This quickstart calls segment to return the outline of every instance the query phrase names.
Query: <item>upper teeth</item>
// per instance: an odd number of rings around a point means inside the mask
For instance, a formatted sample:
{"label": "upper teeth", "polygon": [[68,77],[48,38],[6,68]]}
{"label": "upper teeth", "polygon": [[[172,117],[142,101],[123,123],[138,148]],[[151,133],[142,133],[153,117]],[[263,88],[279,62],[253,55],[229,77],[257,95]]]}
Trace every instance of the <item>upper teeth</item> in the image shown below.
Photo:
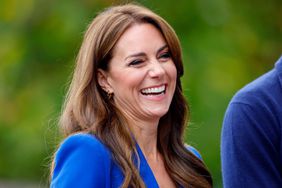
{"label": "upper teeth", "polygon": [[145,94],[152,93],[160,93],[165,91],[165,85],[161,85],[163,86],[151,88],[147,88],[142,90],[142,93],[147,93]]}

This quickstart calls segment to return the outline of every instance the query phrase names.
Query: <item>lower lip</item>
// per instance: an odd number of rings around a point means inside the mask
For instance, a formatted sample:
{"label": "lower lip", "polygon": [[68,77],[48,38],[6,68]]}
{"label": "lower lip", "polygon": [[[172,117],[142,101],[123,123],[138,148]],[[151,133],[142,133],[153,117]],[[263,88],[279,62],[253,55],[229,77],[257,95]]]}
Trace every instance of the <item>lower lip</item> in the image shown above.
{"label": "lower lip", "polygon": [[165,98],[165,95],[167,94],[164,93],[157,95],[146,95],[140,94],[147,99],[155,101],[160,101]]}

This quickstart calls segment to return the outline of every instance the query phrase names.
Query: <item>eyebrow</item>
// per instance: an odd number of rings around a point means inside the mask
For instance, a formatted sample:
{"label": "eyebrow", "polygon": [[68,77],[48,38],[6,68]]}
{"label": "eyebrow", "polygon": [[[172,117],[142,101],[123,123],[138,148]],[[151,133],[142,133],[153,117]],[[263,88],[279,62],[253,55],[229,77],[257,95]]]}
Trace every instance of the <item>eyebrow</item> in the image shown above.
{"label": "eyebrow", "polygon": [[165,45],[158,50],[157,53],[159,53],[163,50],[169,47],[168,46],[166,43]]}
{"label": "eyebrow", "polygon": [[[132,57],[138,57],[147,55],[143,52],[138,53],[132,54],[126,57],[125,60]],[[166,43],[165,45],[158,49],[157,52],[158,53],[159,53],[163,50],[169,47],[168,46]]]}

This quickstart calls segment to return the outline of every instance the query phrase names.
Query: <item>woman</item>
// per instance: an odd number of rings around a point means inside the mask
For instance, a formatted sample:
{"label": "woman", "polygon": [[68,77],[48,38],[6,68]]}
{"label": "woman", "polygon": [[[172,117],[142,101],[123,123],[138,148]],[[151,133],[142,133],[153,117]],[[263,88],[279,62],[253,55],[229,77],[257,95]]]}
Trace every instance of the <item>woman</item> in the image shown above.
{"label": "woman", "polygon": [[141,6],[131,4],[112,7],[99,14],[93,21],[86,32],[77,60],[73,78],[68,92],[60,122],[67,137],[61,145],[56,153],[53,166],[51,187],[149,187],[212,187],[212,181],[211,176],[196,150],[191,147],[186,147],[183,142],[183,135],[187,118],[188,108],[182,93],[180,78],[183,73],[180,44],[174,31],[166,21],[151,11]]}

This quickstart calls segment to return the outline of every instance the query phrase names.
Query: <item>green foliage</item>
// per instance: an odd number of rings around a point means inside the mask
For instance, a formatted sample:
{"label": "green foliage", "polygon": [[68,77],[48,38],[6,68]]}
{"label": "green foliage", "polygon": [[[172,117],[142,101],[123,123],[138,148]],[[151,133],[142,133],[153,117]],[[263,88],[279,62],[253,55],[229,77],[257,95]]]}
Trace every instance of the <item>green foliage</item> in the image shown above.
{"label": "green foliage", "polygon": [[[45,182],[48,178],[48,167],[55,148],[59,141],[57,122],[62,102],[73,66],[76,54],[80,45],[85,28],[92,19],[102,8],[120,2],[98,0],[94,1],[86,0],[77,1],[17,0],[3,0],[0,5],[0,136],[0,179],[21,179]],[[282,29],[281,2],[273,0],[265,1],[257,0],[255,8],[252,1],[218,0],[213,1],[203,0],[196,0],[172,2],[167,0],[157,1],[148,1],[144,0],[139,2],[157,12],[169,22],[175,29],[182,43],[185,68],[185,74],[182,79],[184,91],[191,106],[191,122],[187,131],[186,141],[196,147],[202,154],[213,175],[216,187],[221,187],[220,154],[220,132],[225,110],[229,101],[235,92],[244,85],[271,68],[280,55],[282,47]]]}

